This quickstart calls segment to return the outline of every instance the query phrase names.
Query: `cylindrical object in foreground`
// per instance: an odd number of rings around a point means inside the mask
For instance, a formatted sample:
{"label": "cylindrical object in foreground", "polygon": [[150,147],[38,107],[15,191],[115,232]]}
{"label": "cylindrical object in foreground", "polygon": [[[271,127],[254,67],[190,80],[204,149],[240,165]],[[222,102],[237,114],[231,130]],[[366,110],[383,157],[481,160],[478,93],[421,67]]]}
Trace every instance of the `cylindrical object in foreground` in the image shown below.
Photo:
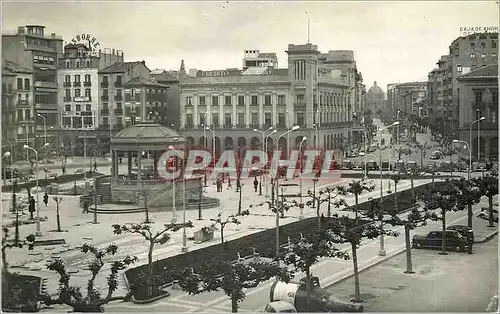
{"label": "cylindrical object in foreground", "polygon": [[[363,306],[350,302],[346,302],[336,298],[318,285],[311,284],[311,299],[309,308],[307,308],[307,312],[363,312]],[[285,301],[293,304],[298,312],[306,312],[307,293],[305,284],[301,285],[294,283],[285,283],[277,280],[271,287],[270,296],[270,302],[279,301]]]}

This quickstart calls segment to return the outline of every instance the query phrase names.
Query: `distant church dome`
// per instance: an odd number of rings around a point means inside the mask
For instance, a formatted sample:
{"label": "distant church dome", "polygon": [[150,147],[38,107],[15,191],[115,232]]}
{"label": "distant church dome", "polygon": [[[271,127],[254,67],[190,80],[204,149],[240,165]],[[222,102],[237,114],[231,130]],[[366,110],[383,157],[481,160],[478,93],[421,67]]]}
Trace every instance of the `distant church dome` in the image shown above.
{"label": "distant church dome", "polygon": [[378,86],[376,81],[374,81],[374,85],[371,87],[369,89],[367,93],[367,97],[373,99],[385,99],[385,92]]}

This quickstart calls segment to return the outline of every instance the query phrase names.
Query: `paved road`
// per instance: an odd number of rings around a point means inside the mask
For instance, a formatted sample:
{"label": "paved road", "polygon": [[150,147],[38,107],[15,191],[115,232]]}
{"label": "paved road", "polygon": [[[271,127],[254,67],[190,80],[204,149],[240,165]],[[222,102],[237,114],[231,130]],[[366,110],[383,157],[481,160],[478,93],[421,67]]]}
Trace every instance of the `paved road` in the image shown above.
{"label": "paved road", "polygon": [[[225,311],[230,311],[230,301],[223,293],[219,292],[210,293],[197,296],[190,296],[178,291],[172,290],[170,297],[146,306],[137,305],[128,303],[114,304],[107,306],[106,311],[113,311],[126,312],[135,311],[154,312],[158,311],[169,312],[179,311],[188,312],[205,312],[209,310],[216,312]],[[340,274],[345,273],[350,273],[352,270],[352,262],[335,259],[324,259],[314,267],[312,272],[320,278],[322,285],[326,285]],[[269,300],[269,290],[272,283],[267,282],[262,284],[257,288],[247,292],[247,297],[244,301],[240,303],[240,311],[260,311]],[[358,256],[360,265],[377,258],[377,254],[379,249],[379,239],[365,241],[358,251]],[[404,245],[404,236],[386,239],[386,249],[389,255],[396,250],[400,250]],[[447,218],[449,224],[462,224],[466,223],[466,212],[460,212],[458,213],[450,213]],[[439,223],[435,223],[431,222],[426,226],[419,228],[418,233],[425,233],[432,229],[439,227]],[[342,249],[348,249],[348,246],[338,246]],[[477,206],[476,211],[480,211],[480,206]],[[295,279],[302,278],[299,274]],[[487,201],[483,200],[483,206]]]}
{"label": "paved road", "polygon": [[[498,236],[483,244],[476,244],[473,255],[451,252],[446,256],[438,255],[436,251],[428,250],[413,250],[414,275],[404,274],[405,266],[405,255],[401,254],[361,273],[361,292],[365,301],[364,306],[366,312],[484,312],[492,297],[498,294]],[[328,289],[331,293],[340,298],[350,298],[353,292],[353,280],[349,279]]]}

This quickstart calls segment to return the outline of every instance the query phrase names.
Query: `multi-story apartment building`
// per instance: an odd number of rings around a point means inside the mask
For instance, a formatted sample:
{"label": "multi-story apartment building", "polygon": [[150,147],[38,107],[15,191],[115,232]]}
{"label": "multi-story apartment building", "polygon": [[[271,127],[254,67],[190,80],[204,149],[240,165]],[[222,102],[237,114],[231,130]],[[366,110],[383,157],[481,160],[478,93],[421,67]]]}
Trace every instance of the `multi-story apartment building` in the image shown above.
{"label": "multi-story apartment building", "polygon": [[[175,130],[178,131],[180,130],[180,83],[179,72],[175,72],[163,70],[153,70],[151,74],[157,83],[165,85],[168,87],[167,100],[168,115],[163,116],[159,117],[159,123]],[[181,68],[185,65],[183,60],[181,63]]]}
{"label": "multi-story apartment building", "polygon": [[60,115],[60,130],[59,139],[64,147],[75,154],[83,154],[86,139],[88,145],[96,144],[97,140],[100,115],[99,106],[99,100],[98,71],[116,62],[123,62],[123,53],[112,51],[110,49],[94,51],[83,43],[71,44],[64,46],[64,53],[59,59],[58,73],[59,95],[58,99]]}
{"label": "multi-story apartment building", "polygon": [[167,123],[167,116],[171,113],[167,110],[168,86],[166,85],[160,84],[151,78],[143,78],[139,76],[131,79],[123,85],[124,87],[125,98],[124,107],[125,127],[127,127],[141,122],[147,120],[163,124]]}
{"label": "multi-story apartment building", "polygon": [[449,54],[442,56],[437,63],[438,67],[429,73],[428,86],[429,95],[428,100],[428,106],[434,123],[440,123],[442,127],[456,129],[459,124],[459,117],[462,113],[459,110],[459,85],[457,78],[478,68],[493,64],[498,64],[498,33],[478,33],[456,38],[449,46]]}
{"label": "multi-story apartment building", "polygon": [[49,143],[55,143],[55,137],[59,124],[57,98],[58,91],[57,80],[57,72],[58,57],[63,53],[63,41],[61,37],[53,33],[48,36],[45,33],[45,26],[36,25],[20,26],[16,33],[2,33],[2,55],[3,59],[16,63],[21,67],[29,69],[33,72],[34,80],[33,84],[34,88],[34,98],[35,124],[36,138],[41,140],[36,141],[35,147],[39,147],[43,145],[45,140],[44,135],[46,130]]}
{"label": "multi-story apartment building", "polygon": [[[479,157],[482,159],[486,157],[498,157],[498,114],[499,110],[498,87],[498,64],[494,64],[475,69],[468,73],[458,77],[459,87],[459,99],[460,121],[459,137],[471,145],[472,154],[476,159],[479,151]],[[486,117],[483,121],[473,124],[471,129],[471,123],[482,117]]]}
{"label": "multi-story apartment building", "polygon": [[414,114],[413,105],[411,94],[413,90],[420,90],[427,87],[427,82],[409,82],[405,83],[392,83],[387,85],[387,108],[396,118],[398,110],[402,115],[400,116],[408,116]]}
{"label": "multi-story apartment building", "polygon": [[[301,126],[299,130],[279,139],[278,147],[284,151],[297,146],[305,135],[308,139],[308,144],[332,148],[344,138],[351,138],[353,131],[352,127],[356,96],[356,74],[354,62],[350,56],[331,51],[327,54],[320,54],[316,45],[309,44],[301,45],[290,44],[287,51],[289,68],[276,68],[272,66],[250,66],[245,69],[231,69],[207,71],[199,71],[196,77],[187,76],[180,80],[181,92],[181,128],[189,145],[204,145],[213,141],[206,139],[215,135],[215,144],[217,153],[222,149],[256,145],[262,142],[262,134],[253,130],[266,130],[273,126],[280,130],[274,135],[279,135],[295,125]],[[268,144],[269,150],[276,144],[277,136],[270,136]],[[211,130],[205,130],[208,125]]]}
{"label": "multi-story apartment building", "polygon": [[262,53],[258,50],[244,50],[243,66],[243,70],[249,67],[270,67],[276,69],[278,68],[278,59],[276,53]]}
{"label": "multi-story apartment building", "polygon": [[379,111],[383,111],[386,105],[385,92],[378,86],[376,81],[375,81],[373,86],[369,88],[368,92],[366,93],[365,108],[369,110],[374,114]]}
{"label": "multi-story apartment building", "polygon": [[34,99],[33,72],[29,69],[20,66],[10,61],[4,61],[2,75],[2,139],[17,147],[14,152],[21,150],[24,144],[34,145],[34,122],[35,118],[34,113]]}

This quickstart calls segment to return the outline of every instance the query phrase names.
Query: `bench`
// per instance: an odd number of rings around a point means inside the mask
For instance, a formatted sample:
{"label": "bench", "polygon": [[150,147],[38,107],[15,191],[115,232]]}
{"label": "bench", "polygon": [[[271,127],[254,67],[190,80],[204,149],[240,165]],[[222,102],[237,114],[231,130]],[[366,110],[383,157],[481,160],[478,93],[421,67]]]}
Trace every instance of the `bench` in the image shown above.
{"label": "bench", "polygon": [[57,245],[66,244],[65,239],[51,239],[47,240],[35,240],[34,242],[34,246],[40,246]]}

